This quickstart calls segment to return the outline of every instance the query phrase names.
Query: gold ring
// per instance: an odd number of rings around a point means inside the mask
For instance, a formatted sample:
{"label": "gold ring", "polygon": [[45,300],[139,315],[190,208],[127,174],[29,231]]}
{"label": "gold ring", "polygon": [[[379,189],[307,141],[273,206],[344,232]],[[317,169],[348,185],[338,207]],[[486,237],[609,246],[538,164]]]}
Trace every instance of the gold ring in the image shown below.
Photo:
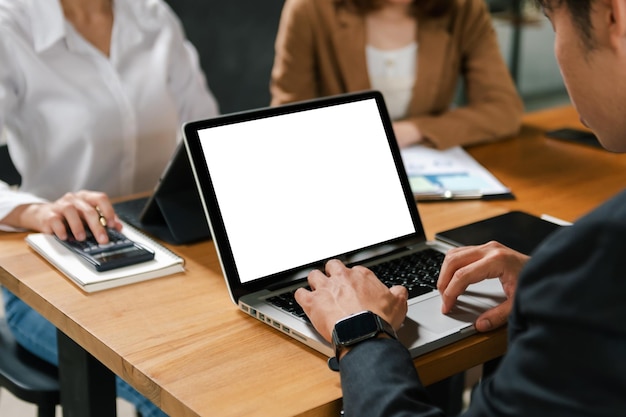
{"label": "gold ring", "polygon": [[95,206],[95,209],[99,216],[99,221],[102,226],[105,227],[107,226],[107,221],[105,217],[98,206]]}

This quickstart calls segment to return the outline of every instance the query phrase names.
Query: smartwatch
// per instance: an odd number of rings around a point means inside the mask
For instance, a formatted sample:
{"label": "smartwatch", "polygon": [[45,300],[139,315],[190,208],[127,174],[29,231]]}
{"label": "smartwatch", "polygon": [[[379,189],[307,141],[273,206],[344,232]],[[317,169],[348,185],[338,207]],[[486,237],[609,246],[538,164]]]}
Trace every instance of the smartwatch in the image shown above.
{"label": "smartwatch", "polygon": [[397,339],[396,333],[392,326],[376,314],[370,311],[364,311],[349,316],[340,320],[336,323],[332,333],[332,339],[335,349],[335,357],[329,359],[328,364],[329,368],[334,371],[339,371],[339,363],[338,359],[340,350],[344,347],[352,346],[369,339],[376,338],[379,334],[384,332],[392,338]]}

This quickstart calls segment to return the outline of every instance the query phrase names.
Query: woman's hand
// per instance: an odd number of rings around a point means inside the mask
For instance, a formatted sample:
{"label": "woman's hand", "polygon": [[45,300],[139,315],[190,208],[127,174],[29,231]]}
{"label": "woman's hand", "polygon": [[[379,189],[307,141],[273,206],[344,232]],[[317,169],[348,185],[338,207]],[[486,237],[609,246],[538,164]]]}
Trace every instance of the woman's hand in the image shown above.
{"label": "woman's hand", "polygon": [[415,144],[424,142],[423,136],[419,129],[414,123],[407,121],[396,121],[392,123],[393,130],[396,140],[400,148],[404,148]]}
{"label": "woman's hand", "polygon": [[74,193],[68,193],[56,201],[48,203],[41,203],[18,206],[2,222],[13,227],[23,228],[45,233],[54,234],[64,240],[68,238],[68,228],[77,240],[84,240],[86,236],[85,227],[89,228],[99,243],[108,243],[108,236],[104,227],[106,226],[121,230],[122,226],[107,195],[100,192],[82,190]]}

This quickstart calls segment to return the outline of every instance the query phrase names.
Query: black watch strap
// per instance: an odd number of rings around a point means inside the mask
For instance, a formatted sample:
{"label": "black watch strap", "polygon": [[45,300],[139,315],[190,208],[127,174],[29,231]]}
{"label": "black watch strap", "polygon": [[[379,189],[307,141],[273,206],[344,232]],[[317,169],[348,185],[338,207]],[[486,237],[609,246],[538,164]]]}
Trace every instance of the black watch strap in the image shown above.
{"label": "black watch strap", "polygon": [[376,338],[381,333],[385,333],[394,339],[398,339],[396,333],[392,326],[379,316],[370,311],[365,311],[348,316],[336,323],[332,333],[332,340],[335,347],[335,357],[329,359],[328,364],[329,368],[334,371],[339,371],[339,360],[337,359],[342,348],[355,345],[369,339]]}

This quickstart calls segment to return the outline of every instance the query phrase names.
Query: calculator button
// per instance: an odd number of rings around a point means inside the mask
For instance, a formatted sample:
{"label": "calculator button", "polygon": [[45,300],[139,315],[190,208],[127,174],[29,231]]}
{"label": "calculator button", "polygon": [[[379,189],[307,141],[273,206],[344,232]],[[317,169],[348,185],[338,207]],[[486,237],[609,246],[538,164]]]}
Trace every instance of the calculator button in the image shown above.
{"label": "calculator button", "polygon": [[76,240],[72,235],[68,236],[68,243],[90,255],[94,255],[102,253],[112,249],[117,250],[129,246],[133,246],[133,242],[115,229],[106,229],[109,238],[109,242],[105,244],[99,244],[89,229],[86,232],[86,236],[85,240],[81,241]]}

